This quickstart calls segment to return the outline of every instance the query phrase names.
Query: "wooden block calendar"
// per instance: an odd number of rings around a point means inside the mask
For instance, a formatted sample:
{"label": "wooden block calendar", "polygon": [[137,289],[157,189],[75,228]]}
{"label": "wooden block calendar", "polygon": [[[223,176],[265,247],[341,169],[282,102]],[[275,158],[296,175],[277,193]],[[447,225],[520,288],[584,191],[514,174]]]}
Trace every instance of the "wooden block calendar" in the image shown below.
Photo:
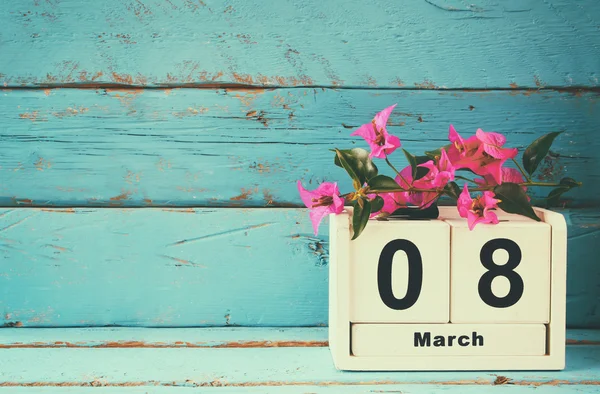
{"label": "wooden block calendar", "polygon": [[533,208],[541,221],[497,211],[500,223],[496,225],[478,225],[472,232],[468,229],[466,220],[459,217],[455,207],[440,207],[440,216],[433,220],[392,219],[385,221],[371,220],[359,238],[351,241],[351,208],[330,218],[329,344],[336,369],[348,370],[561,370],[565,364],[566,244],[566,223],[562,215],[545,209]]}

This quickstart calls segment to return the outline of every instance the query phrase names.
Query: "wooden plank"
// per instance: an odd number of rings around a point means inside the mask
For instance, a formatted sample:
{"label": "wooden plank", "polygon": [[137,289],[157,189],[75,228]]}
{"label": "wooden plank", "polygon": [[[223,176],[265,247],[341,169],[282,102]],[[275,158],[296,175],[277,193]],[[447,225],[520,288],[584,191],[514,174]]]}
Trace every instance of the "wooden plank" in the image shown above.
{"label": "wooden plank", "polygon": [[52,210],[30,209],[2,210],[2,254],[0,310],[4,311],[2,318],[6,324],[29,326],[72,326],[101,325],[166,326],[284,325],[295,326],[326,324],[327,292],[326,242],[313,236],[304,210],[194,209],[74,209]]}
{"label": "wooden plank", "polygon": [[[477,92],[459,92],[303,89],[281,89],[257,91],[176,89],[171,91],[153,90],[95,90],[57,89],[48,91],[0,91],[0,138],[3,147],[0,159],[0,204],[6,206],[46,205],[61,206],[297,206],[301,204],[295,182],[300,178],[308,188],[323,180],[338,181],[343,191],[352,187],[349,179],[342,170],[334,166],[330,149],[336,147],[367,146],[361,138],[349,136],[353,128],[369,121],[376,112],[394,103],[399,104],[390,121],[390,132],[399,135],[406,149],[416,154],[446,144],[449,124],[453,124],[464,135],[472,135],[478,127],[507,134],[510,145],[523,151],[537,136],[564,129],[552,148],[553,156],[541,165],[538,178],[554,182],[568,175],[584,183],[584,187],[567,193],[564,200],[573,206],[598,206],[600,190],[600,141],[595,137],[600,118],[598,93],[577,94],[543,91],[536,94],[501,91]],[[399,153],[391,157],[398,167],[407,165],[403,155]],[[393,175],[385,164],[380,164],[381,171]]]}
{"label": "wooden plank", "polygon": [[536,88],[542,86],[599,86],[600,48],[597,43],[600,6],[596,0],[569,1],[553,0],[538,2],[475,0],[469,2],[440,0],[389,2],[382,0],[346,0],[342,14],[337,2],[278,0],[252,2],[233,0],[226,2],[191,0],[109,0],[91,3],[74,0],[5,0],[0,15],[0,43],[3,55],[0,59],[0,86],[36,86],[109,83],[143,86],[228,83],[274,86],[316,85],[320,86],[442,88],[522,86]]}
{"label": "wooden plank", "polygon": [[[0,322],[7,326],[25,327],[122,325],[133,326],[316,326],[328,324],[328,240],[325,220],[318,237],[314,237],[306,209],[237,209],[163,208],[114,209],[72,208],[63,209],[35,208],[0,209]],[[598,311],[600,265],[596,263],[600,250],[599,211],[594,208],[587,210],[564,210],[569,227],[567,322],[570,327],[600,327]]]}
{"label": "wooden plank", "polygon": [[[0,348],[63,348],[67,347],[100,348],[252,348],[279,347],[327,347],[328,327],[280,328],[268,327],[247,327],[187,328],[104,327],[68,328],[16,328],[4,327],[0,333]],[[591,345],[600,346],[600,330],[578,329],[568,329],[566,344],[570,346],[581,345]]]}
{"label": "wooden plank", "polygon": [[567,332],[567,345],[600,345],[600,330],[573,329],[569,329]]}
{"label": "wooden plank", "polygon": [[[202,387],[202,393],[224,393],[228,394],[247,393],[318,394],[340,393],[349,394],[370,394],[374,393],[391,394],[428,394],[441,392],[453,394],[478,394],[487,389],[479,385],[468,386],[464,385],[421,385],[393,384],[377,385],[373,384],[343,385],[327,384],[329,385],[281,386],[235,387]],[[136,387],[125,386],[109,387],[64,387],[42,387],[38,386],[32,387],[2,387],[3,393],[10,394],[21,393],[62,394],[60,393],[107,394],[125,393],[130,394],[147,394],[198,393],[198,388],[180,386],[170,387],[150,386]],[[508,384],[502,385],[494,385],[493,392],[497,394],[566,394],[570,393],[587,394],[596,394],[598,390],[598,385],[566,385],[557,383],[556,385],[549,385],[537,386],[533,385],[521,386],[516,386]]]}
{"label": "wooden plank", "polygon": [[[226,388],[232,387],[291,386],[334,386],[340,388],[356,385],[380,385],[382,390],[389,385],[410,384],[414,385],[475,386],[490,386],[497,381],[499,374],[492,371],[462,372],[457,371],[439,372],[372,372],[348,373],[334,369],[329,348],[306,348],[218,349],[13,349],[4,351],[0,360],[0,387],[8,387],[33,385],[46,386],[115,386],[142,387],[146,386],[191,387],[217,386]],[[598,369],[600,354],[597,346],[573,346],[567,348],[567,367],[564,371],[503,372],[501,380],[520,386],[590,385],[598,387],[600,380]]]}
{"label": "wooden plank", "polygon": [[[208,328],[138,328],[132,327],[106,328],[50,328],[46,329],[40,328],[33,329],[23,328],[2,328],[0,332],[0,349],[11,348],[38,348],[57,347],[110,348],[249,348],[284,347],[327,347],[327,327],[304,328],[238,327]],[[574,336],[573,341],[578,340],[583,335],[594,335],[594,331],[582,330],[583,334]]]}
{"label": "wooden plank", "polygon": [[[402,394],[428,394],[441,392],[450,393],[478,394],[485,390],[481,385],[470,386],[460,385],[408,385],[404,384],[398,385],[393,384],[381,385],[362,384],[360,385],[346,385],[342,387],[334,385],[320,386],[275,386],[243,387],[202,387],[202,393],[225,393],[229,394],[242,393],[261,393],[304,394],[308,393],[315,394],[338,393],[342,391],[349,394],[356,394],[360,393],[367,394],[377,393]],[[3,393],[11,394],[16,393],[41,393],[46,394],[69,393],[98,394],[133,393],[148,394],[197,393],[199,388],[178,386],[174,387],[128,387],[124,386],[112,387],[37,387],[3,387]],[[558,384],[554,386],[513,386],[508,384],[503,386],[494,385],[493,392],[497,394],[526,394],[530,393],[540,394],[597,393],[598,385],[564,385]]]}
{"label": "wooden plank", "polygon": [[[255,327],[183,328],[103,327],[69,328],[14,328],[4,327],[0,333],[0,348],[62,348],[67,347],[102,348],[239,348],[292,347],[328,347],[328,327],[287,328]],[[566,344],[570,346],[579,345],[593,345],[600,346],[600,330],[570,329],[567,333]]]}

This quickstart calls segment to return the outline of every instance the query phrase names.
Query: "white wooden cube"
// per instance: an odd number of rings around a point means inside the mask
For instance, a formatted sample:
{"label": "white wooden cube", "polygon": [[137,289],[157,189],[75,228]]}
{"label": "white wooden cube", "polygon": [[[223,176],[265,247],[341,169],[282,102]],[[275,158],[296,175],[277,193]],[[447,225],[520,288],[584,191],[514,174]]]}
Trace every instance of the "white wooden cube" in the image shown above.
{"label": "white wooden cube", "polygon": [[[329,344],[336,368],[346,370],[563,370],[565,363],[566,263],[566,224],[562,215],[551,211],[534,208],[542,222],[500,212],[501,225],[479,225],[469,233],[465,220],[457,216],[455,207],[441,207],[439,219],[428,221],[370,221],[365,230],[357,240],[351,241],[351,207],[339,215],[330,215]],[[423,278],[421,293],[409,308],[395,311],[382,301],[376,274],[382,250],[395,239],[409,239],[422,254]],[[512,271],[523,280],[523,292],[513,304],[507,307],[478,304],[480,279],[488,272],[489,290],[494,298],[492,304],[502,301],[508,290],[508,279],[498,277],[498,267],[492,266],[490,271],[481,263],[481,248],[493,239],[505,239],[516,243],[521,253],[521,261]],[[402,300],[407,295],[408,258],[399,250],[393,257],[390,282],[393,299]],[[450,320],[440,318],[443,303],[448,303],[447,294],[450,287]],[[491,252],[492,261],[498,266],[506,261],[506,252]],[[509,267],[500,268],[500,273],[516,281]],[[502,241],[499,246],[515,249],[509,241]],[[487,247],[498,248],[497,240]],[[426,273],[433,267],[437,275]],[[447,278],[447,284],[441,283],[441,277]],[[437,288],[431,297],[430,287]]]}
{"label": "white wooden cube", "polygon": [[450,306],[449,294],[450,278],[449,248],[450,244],[450,228],[445,222],[436,220],[424,220],[414,221],[402,220],[374,221],[370,222],[361,235],[350,244],[349,262],[351,291],[350,295],[350,319],[354,322],[415,322],[448,323]]}
{"label": "white wooden cube", "polygon": [[468,228],[466,220],[451,219],[446,221],[451,227],[451,323],[548,323],[550,319],[550,238],[551,228],[549,224],[520,216],[508,219],[500,216],[500,223],[493,225],[479,225],[472,231]]}

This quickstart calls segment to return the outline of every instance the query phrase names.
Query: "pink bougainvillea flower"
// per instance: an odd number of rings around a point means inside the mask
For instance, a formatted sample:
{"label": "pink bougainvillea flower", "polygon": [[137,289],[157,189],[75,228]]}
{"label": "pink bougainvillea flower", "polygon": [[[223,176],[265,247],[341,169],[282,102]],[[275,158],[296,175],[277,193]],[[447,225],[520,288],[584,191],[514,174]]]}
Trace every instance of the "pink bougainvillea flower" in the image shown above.
{"label": "pink bougainvillea flower", "polygon": [[499,200],[495,199],[493,192],[486,191],[480,196],[473,199],[470,195],[467,184],[465,184],[457,202],[457,206],[460,216],[467,219],[469,229],[472,230],[479,223],[484,223],[497,224],[499,221],[497,216],[493,210],[498,208],[497,204]]}
{"label": "pink bougainvillea flower", "polygon": [[[503,167],[502,170],[501,183],[509,182],[518,184],[526,182],[525,181],[520,171],[512,168]],[[484,187],[489,186],[494,186],[498,185],[494,177],[489,174],[485,174],[483,179],[479,178],[474,179],[474,182],[480,186]],[[522,186],[523,191],[526,192],[528,187]],[[528,194],[527,198],[530,202],[531,198]]]}
{"label": "pink bougainvillea flower", "polygon": [[382,193],[378,195],[383,198],[384,202],[382,209],[378,212],[377,212],[370,216],[372,217],[382,213],[391,214],[398,209],[407,207],[407,202],[405,197],[405,193],[401,192],[392,192],[388,193]]}
{"label": "pink bougainvillea flower", "polygon": [[306,207],[310,208],[310,212],[309,216],[312,222],[314,234],[318,236],[318,228],[320,223],[325,216],[331,213],[340,214],[344,207],[344,200],[339,195],[337,183],[324,182],[319,185],[317,189],[310,191],[303,188],[301,182],[297,181],[297,186],[302,200]]}
{"label": "pink bougainvillea flower", "polygon": [[396,178],[400,186],[406,189],[412,187],[418,189],[425,189],[432,190],[426,192],[418,191],[414,191],[402,193],[405,201],[421,208],[426,208],[432,205],[436,201],[440,194],[441,189],[445,187],[448,182],[454,180],[455,168],[448,158],[446,152],[442,149],[440,157],[437,159],[437,163],[431,160],[418,166],[429,169],[427,174],[419,179],[413,181],[412,172],[412,166],[405,167]]}
{"label": "pink bougainvillea flower", "polygon": [[[479,178],[473,179],[477,184],[481,186],[495,186],[499,184],[507,182],[520,184],[525,182],[525,181],[520,171],[512,168],[503,167],[501,172],[501,176],[500,183],[497,183],[495,178],[488,174],[484,175],[483,179]],[[522,186],[523,190],[526,191],[528,187]]]}
{"label": "pink bougainvillea flower", "polygon": [[370,157],[384,158],[396,150],[401,144],[400,139],[396,136],[388,134],[386,127],[387,120],[397,103],[387,108],[376,114],[374,118],[371,122],[361,126],[349,135],[363,137],[369,145],[371,149]]}
{"label": "pink bougainvillea flower", "polygon": [[429,172],[422,178],[416,181],[417,182],[423,184],[423,188],[428,188],[443,189],[449,181],[454,180],[455,174],[455,169],[453,165],[450,161],[444,149],[441,149],[441,155],[435,164],[433,160],[431,160],[418,166],[429,169]]}
{"label": "pink bougainvillea flower", "polygon": [[[426,177],[417,180],[413,180],[411,166],[408,166],[400,171],[400,175],[396,176],[396,180],[402,188],[408,189],[411,187],[418,189],[432,189],[431,180]],[[427,192],[411,191],[409,192],[403,192],[402,194],[404,197],[405,201],[422,209],[429,207],[436,201],[439,195],[436,191]]]}
{"label": "pink bougainvillea flower", "polygon": [[449,132],[449,140],[453,143],[448,152],[448,157],[456,169],[466,168],[481,176],[489,175],[493,177],[497,184],[501,183],[502,175],[502,166],[506,160],[514,158],[519,151],[515,148],[502,148],[507,139],[501,134],[492,132],[486,132],[479,128],[474,135],[465,140],[456,131],[452,125],[450,125]]}

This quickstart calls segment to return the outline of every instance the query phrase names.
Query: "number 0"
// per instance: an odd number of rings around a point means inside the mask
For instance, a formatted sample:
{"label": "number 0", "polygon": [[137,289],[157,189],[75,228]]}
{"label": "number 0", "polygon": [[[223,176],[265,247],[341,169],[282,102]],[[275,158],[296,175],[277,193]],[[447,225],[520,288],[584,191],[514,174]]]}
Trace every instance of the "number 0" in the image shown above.
{"label": "number 0", "polygon": [[[389,242],[383,249],[380,255],[378,266],[378,287],[380,296],[384,304],[390,308],[396,310],[404,310],[413,306],[418,299],[421,291],[423,275],[422,259],[419,250],[415,244],[410,241],[402,239],[398,239]],[[392,268],[393,258],[396,252],[402,250],[407,254],[409,271],[408,278],[408,285],[406,294],[403,298],[399,299],[394,296],[392,286]]]}

